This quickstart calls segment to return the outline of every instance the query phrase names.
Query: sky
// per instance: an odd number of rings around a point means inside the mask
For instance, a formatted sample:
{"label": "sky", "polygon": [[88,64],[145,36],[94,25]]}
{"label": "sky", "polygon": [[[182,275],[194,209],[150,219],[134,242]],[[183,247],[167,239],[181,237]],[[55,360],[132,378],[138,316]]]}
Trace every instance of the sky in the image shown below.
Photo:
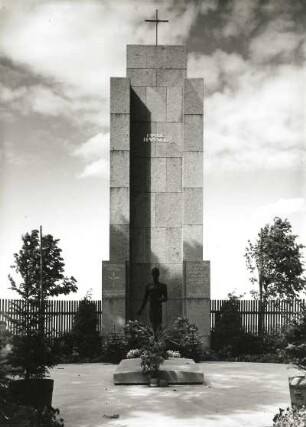
{"label": "sky", "polygon": [[42,225],[44,233],[59,238],[67,274],[77,278],[79,291],[70,298],[82,298],[90,288],[93,298],[100,299],[102,286],[102,260],[108,260],[109,234],[109,82],[111,76],[125,77],[127,44],[155,44],[155,27],[143,21],[153,17],[158,7],[160,19],[169,19],[169,24],[160,24],[159,44],[186,44],[188,49],[188,77],[203,77],[205,86],[204,115],[204,259],[211,261],[211,298],[225,298],[229,292],[248,293],[252,288],[243,257],[248,240],[254,241],[261,227],[272,222],[274,217],[288,218],[301,243],[306,244],[306,166],[306,94],[306,37],[305,33],[306,3],[302,0],[205,0],[201,1],[77,0],[0,0],[0,269],[0,297],[14,297],[7,278],[13,261],[13,254],[21,248],[21,235]]}

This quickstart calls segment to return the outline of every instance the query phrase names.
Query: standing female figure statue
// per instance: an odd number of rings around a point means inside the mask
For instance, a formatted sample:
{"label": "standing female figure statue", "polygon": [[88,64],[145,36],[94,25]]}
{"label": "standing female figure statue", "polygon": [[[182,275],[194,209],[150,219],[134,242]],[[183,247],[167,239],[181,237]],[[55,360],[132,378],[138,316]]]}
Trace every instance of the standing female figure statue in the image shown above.
{"label": "standing female figure statue", "polygon": [[149,299],[149,317],[152,328],[155,336],[162,326],[162,303],[166,302],[168,298],[167,291],[167,285],[159,282],[159,277],[160,273],[158,268],[154,267],[151,272],[153,280],[153,283],[148,284],[145,288],[145,292],[143,300],[141,307],[137,312],[138,315],[141,315],[146,305]]}

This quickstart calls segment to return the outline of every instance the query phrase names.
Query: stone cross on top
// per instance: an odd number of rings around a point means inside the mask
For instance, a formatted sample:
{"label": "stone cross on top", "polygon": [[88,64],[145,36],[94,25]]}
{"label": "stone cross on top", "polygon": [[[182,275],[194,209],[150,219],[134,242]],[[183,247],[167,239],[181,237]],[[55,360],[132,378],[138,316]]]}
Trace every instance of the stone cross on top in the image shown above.
{"label": "stone cross on top", "polygon": [[156,10],[156,18],[152,20],[146,19],[145,22],[155,22],[156,26],[156,45],[158,45],[158,23],[163,22],[169,22],[169,20],[162,20],[158,19],[158,10]]}

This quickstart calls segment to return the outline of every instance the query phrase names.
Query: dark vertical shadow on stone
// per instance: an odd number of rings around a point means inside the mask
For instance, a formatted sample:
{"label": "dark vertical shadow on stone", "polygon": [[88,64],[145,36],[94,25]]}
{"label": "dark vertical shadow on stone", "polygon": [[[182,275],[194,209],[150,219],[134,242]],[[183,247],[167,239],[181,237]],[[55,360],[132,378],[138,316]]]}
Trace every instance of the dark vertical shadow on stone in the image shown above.
{"label": "dark vertical shadow on stone", "polygon": [[148,274],[150,258],[151,239],[150,235],[151,219],[151,142],[145,139],[152,133],[151,119],[151,115],[146,106],[132,88],[131,90],[131,112],[130,135],[130,216],[131,220],[130,225],[130,250],[129,285],[127,303],[127,317],[130,319],[135,319],[137,310],[139,309],[143,295],[144,285],[144,281]]}

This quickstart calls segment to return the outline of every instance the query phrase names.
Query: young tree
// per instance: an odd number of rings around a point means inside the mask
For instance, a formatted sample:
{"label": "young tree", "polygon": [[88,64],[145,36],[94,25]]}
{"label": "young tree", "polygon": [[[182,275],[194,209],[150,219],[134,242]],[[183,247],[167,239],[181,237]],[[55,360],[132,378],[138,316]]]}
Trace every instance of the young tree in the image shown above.
{"label": "young tree", "polygon": [[19,276],[18,281],[9,275],[12,290],[16,291],[21,298],[12,304],[10,320],[14,325],[17,333],[12,340],[13,347],[10,356],[10,363],[15,369],[15,373],[27,379],[34,378],[43,378],[48,371],[47,367],[54,366],[54,358],[44,330],[46,308],[48,298],[77,291],[76,280],[73,276],[69,278],[64,275],[64,262],[58,244],[59,240],[50,235],[43,236],[41,243],[38,230],[34,230],[22,236],[22,246],[19,252],[14,254],[15,263],[12,267]]}
{"label": "young tree", "polygon": [[12,267],[21,277],[19,284],[9,274],[9,278],[11,285],[11,289],[17,292],[22,298],[31,299],[40,299],[45,300],[49,297],[57,296],[62,294],[66,295],[77,291],[76,280],[73,276],[69,278],[64,275],[64,261],[61,255],[61,250],[58,246],[59,239],[54,239],[52,235],[46,235],[42,237],[42,269],[43,295],[41,295],[41,290],[40,283],[41,277],[40,264],[41,260],[40,251],[40,239],[38,230],[31,230],[33,231],[22,236],[23,243],[20,252],[14,254],[15,263]]}
{"label": "young tree", "polygon": [[263,313],[266,301],[270,298],[292,298],[297,297],[299,293],[305,289],[306,282],[303,276],[303,256],[301,251],[305,246],[297,243],[297,236],[292,233],[292,227],[288,220],[275,217],[272,225],[267,224],[261,228],[255,243],[248,242],[245,255],[247,268],[251,275],[250,280],[253,284],[257,284],[259,289],[259,301],[260,305],[259,322],[259,332],[261,332],[263,327]]}
{"label": "young tree", "polygon": [[291,225],[287,219],[283,220],[281,218],[275,217],[272,225],[267,224],[259,231],[257,241],[253,244],[249,241],[245,253],[247,268],[251,274],[250,281],[254,284],[258,284],[259,288],[259,299],[266,300],[271,297],[288,298],[292,298],[297,297],[300,292],[304,290],[306,282],[303,276],[303,256],[301,251],[305,246],[296,242],[297,236],[293,234]]}

